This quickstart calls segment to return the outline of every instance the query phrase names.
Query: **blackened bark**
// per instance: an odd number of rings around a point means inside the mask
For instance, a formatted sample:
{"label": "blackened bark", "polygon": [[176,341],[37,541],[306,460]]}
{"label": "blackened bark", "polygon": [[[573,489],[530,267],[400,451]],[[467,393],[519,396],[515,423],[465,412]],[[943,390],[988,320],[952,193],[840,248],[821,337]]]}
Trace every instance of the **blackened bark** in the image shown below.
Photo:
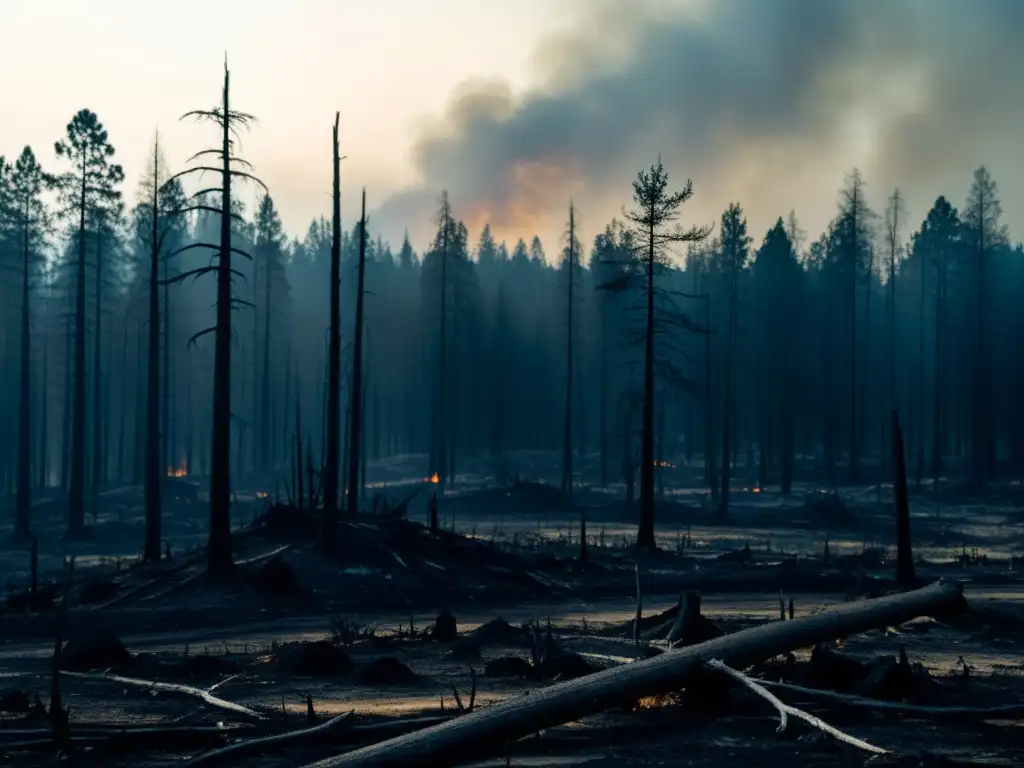
{"label": "blackened bark", "polygon": [[160,350],[160,337],[161,331],[159,299],[160,295],[159,184],[159,155],[158,144],[154,143],[153,197],[151,203],[151,242],[148,302],[148,332],[145,467],[145,514],[144,559],[153,563],[161,559],[161,527],[162,501],[161,494],[163,469],[161,453]]}
{"label": "blackened bark", "polygon": [[[328,355],[326,449],[323,486],[324,508],[324,551],[326,556],[331,557],[336,553],[336,535],[339,495],[340,395],[340,281],[341,237],[340,196],[340,153],[338,136],[340,113],[336,113],[332,142],[333,154],[332,239],[330,277],[330,322]],[[300,396],[296,389],[296,402]]]}
{"label": "blackened bark", "polygon": [[351,398],[350,445],[349,458],[347,512],[351,516],[355,516],[358,511],[360,480],[360,455],[362,451],[361,429],[363,420],[362,397],[362,350],[365,271],[366,223],[365,200],[365,188],[362,197],[362,209],[360,223],[360,238],[353,349],[353,369]]}

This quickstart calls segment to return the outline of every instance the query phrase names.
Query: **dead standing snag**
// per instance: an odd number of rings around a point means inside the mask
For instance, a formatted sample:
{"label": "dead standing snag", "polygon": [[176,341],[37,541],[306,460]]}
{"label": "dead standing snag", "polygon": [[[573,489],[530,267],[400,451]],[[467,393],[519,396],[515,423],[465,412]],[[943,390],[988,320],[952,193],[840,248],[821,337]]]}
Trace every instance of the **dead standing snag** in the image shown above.
{"label": "dead standing snag", "polygon": [[847,636],[873,628],[901,623],[917,616],[951,611],[964,605],[961,584],[944,580],[911,592],[844,605],[791,621],[774,622],[620,667],[608,669],[577,680],[560,683],[513,700],[508,700],[439,725],[311,764],[305,768],[370,768],[419,764],[451,766],[502,753],[504,744],[539,731],[585,717],[615,706],[682,688],[713,658],[731,666],[742,667],[773,656],[838,637]]}
{"label": "dead standing snag", "polygon": [[249,164],[234,154],[239,130],[255,121],[254,116],[230,109],[229,94],[229,73],[225,60],[222,105],[209,110],[198,110],[187,113],[182,117],[213,122],[221,131],[221,147],[199,151],[192,159],[212,154],[221,161],[218,167],[202,165],[194,166],[173,176],[172,180],[194,173],[217,173],[220,177],[220,186],[201,190],[189,198],[190,203],[209,193],[220,193],[220,209],[199,202],[184,206],[179,212],[198,210],[216,211],[220,216],[220,237],[218,243],[193,243],[174,252],[172,256],[192,248],[207,248],[217,252],[216,264],[188,271],[174,278],[175,282],[209,273],[217,274],[216,325],[196,333],[190,340],[190,344],[202,336],[213,332],[215,336],[211,462],[210,481],[210,521],[208,555],[208,572],[214,576],[222,576],[231,571],[230,511],[231,343],[231,316],[235,306],[248,304],[232,295],[233,276],[240,273],[232,268],[232,254],[251,259],[251,255],[232,246],[231,221],[240,217],[232,209],[232,183],[236,178],[255,182],[266,190],[266,186],[251,173],[235,168],[233,164],[249,168]]}

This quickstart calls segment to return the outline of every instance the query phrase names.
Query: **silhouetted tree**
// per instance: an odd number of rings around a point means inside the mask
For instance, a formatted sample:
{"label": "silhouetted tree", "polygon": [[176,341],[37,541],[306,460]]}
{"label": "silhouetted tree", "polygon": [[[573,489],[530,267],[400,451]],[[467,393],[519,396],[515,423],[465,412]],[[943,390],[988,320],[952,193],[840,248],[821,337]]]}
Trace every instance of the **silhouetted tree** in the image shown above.
{"label": "silhouetted tree", "polygon": [[[232,295],[233,277],[242,273],[232,267],[232,256],[236,254],[251,260],[251,255],[232,245],[232,219],[242,220],[232,207],[232,184],[235,179],[245,179],[257,183],[267,191],[265,185],[251,173],[232,166],[252,167],[235,154],[237,132],[254,122],[254,116],[230,108],[230,75],[225,62],[221,105],[208,110],[197,110],[186,113],[183,117],[212,122],[219,128],[220,147],[200,151],[192,159],[213,155],[220,161],[218,166],[196,165],[171,177],[179,178],[188,174],[209,172],[219,175],[220,186],[194,194],[180,212],[203,211],[219,215],[219,243],[199,241],[188,244],[174,252],[179,253],[196,248],[216,251],[216,263],[188,270],[173,278],[174,283],[213,272],[217,276],[215,324],[196,333],[189,340],[190,345],[203,336],[213,333],[215,337],[210,466],[210,519],[208,549],[208,570],[212,576],[221,577],[233,570],[230,533],[231,373],[232,313],[236,306],[250,304]],[[211,192],[220,195],[219,209],[196,200]]]}
{"label": "silhouetted tree", "polygon": [[[858,406],[860,392],[858,388],[857,299],[860,276],[870,262],[872,250],[870,224],[873,214],[867,205],[864,180],[856,168],[849,176],[845,187],[840,194],[840,210],[835,225],[831,248],[836,255],[836,262],[841,272],[845,272],[847,305],[846,310],[849,347],[849,483],[858,483],[860,478],[860,441],[862,437],[861,412]],[[870,277],[870,266],[866,271]]]}
{"label": "silhouetted tree", "polygon": [[728,516],[729,495],[731,478],[730,463],[732,453],[733,423],[735,416],[735,377],[739,314],[739,280],[748,258],[751,239],[747,235],[747,228],[742,209],[738,203],[732,203],[721,216],[721,270],[726,280],[728,316],[725,343],[725,363],[723,395],[722,448],[721,486],[718,500],[717,515],[723,518]]}
{"label": "silhouetted tree", "polygon": [[975,262],[975,291],[972,384],[971,456],[974,481],[980,484],[993,479],[995,470],[995,440],[993,416],[989,320],[990,308],[987,298],[989,291],[989,264],[994,247],[1006,242],[1006,232],[1000,221],[1002,209],[997,186],[988,170],[983,166],[975,171],[972,185],[962,216],[965,240]]}
{"label": "silhouetted tree", "polygon": [[31,472],[32,439],[31,434],[32,413],[31,358],[31,283],[39,268],[40,251],[48,222],[43,196],[51,181],[41,168],[31,148],[26,145],[15,164],[9,180],[9,196],[6,207],[9,211],[12,234],[20,241],[21,261],[21,303],[18,450],[15,536],[22,537],[30,535],[30,518],[32,477]]}
{"label": "silhouetted tree", "polygon": [[363,325],[366,255],[366,206],[364,189],[362,195],[362,202],[359,232],[359,256],[354,328],[352,380],[350,414],[350,440],[347,511],[350,516],[355,516],[358,512],[361,485],[359,468],[363,447],[361,439],[361,432],[363,424]]}
{"label": "silhouetted tree", "polygon": [[564,262],[567,276],[566,280],[567,286],[566,310],[567,314],[565,407],[562,466],[562,492],[571,495],[573,483],[572,452],[573,369],[574,303],[573,289],[576,278],[579,245],[576,235],[574,206],[570,203],[567,242]]}
{"label": "silhouetted tree", "polygon": [[634,209],[623,214],[633,227],[639,266],[645,282],[644,363],[641,454],[641,482],[639,520],[637,546],[642,549],[656,550],[654,530],[654,460],[655,336],[655,272],[668,263],[668,250],[672,245],[704,241],[710,232],[710,227],[694,227],[684,230],[676,224],[680,207],[693,196],[692,183],[689,179],[681,190],[673,193],[668,191],[668,177],[660,160],[648,170],[639,172],[633,184]]}
{"label": "silhouetted tree", "polygon": [[[67,161],[71,168],[56,179],[61,199],[63,216],[77,222],[76,238],[73,385],[68,498],[68,534],[73,537],[81,535],[85,524],[86,410],[86,324],[87,226],[98,210],[103,210],[116,196],[115,186],[123,179],[123,169],[110,161],[116,151],[109,141],[107,132],[94,112],[84,109],[74,116],[67,126],[65,137],[54,145],[58,157]],[[102,219],[95,225],[102,226]]]}
{"label": "silhouetted tree", "polygon": [[327,396],[326,414],[327,418],[323,490],[324,498],[324,550],[326,556],[331,557],[336,553],[337,520],[339,496],[340,402],[340,356],[341,352],[340,305],[340,273],[342,238],[340,204],[340,168],[339,129],[340,113],[336,113],[332,136],[332,234],[330,256],[329,321]]}

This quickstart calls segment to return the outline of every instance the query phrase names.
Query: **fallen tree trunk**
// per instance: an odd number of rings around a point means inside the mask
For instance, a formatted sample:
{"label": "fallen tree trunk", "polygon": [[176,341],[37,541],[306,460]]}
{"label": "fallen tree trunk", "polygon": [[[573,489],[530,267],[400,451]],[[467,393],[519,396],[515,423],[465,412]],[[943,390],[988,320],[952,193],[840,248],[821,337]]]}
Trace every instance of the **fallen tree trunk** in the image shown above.
{"label": "fallen tree trunk", "polygon": [[919,616],[947,612],[964,607],[961,584],[943,579],[924,588],[892,596],[848,604],[786,622],[775,622],[681,649],[669,651],[659,656],[561,683],[470,713],[448,722],[310,764],[307,768],[368,768],[422,764],[450,766],[502,754],[508,743],[546,728],[560,725],[621,705],[683,688],[712,658],[740,668],[792,650],[879,627],[897,624]]}
{"label": "fallen tree trunk", "polygon": [[132,686],[136,686],[169,693],[194,697],[200,699],[210,706],[231,712],[238,715],[256,720],[267,720],[266,716],[248,707],[221,698],[213,695],[210,690],[205,690],[182,684],[168,683],[127,677],[109,674],[97,674],[74,672],[62,670],[61,675],[83,679],[114,682]]}
{"label": "fallen tree trunk", "polygon": [[[226,728],[208,727],[184,728],[168,728],[155,727],[119,730],[107,729],[75,729],[74,745],[79,748],[88,747],[93,753],[126,752],[139,750],[154,751],[176,751],[184,749],[208,749],[222,745],[230,730]],[[48,731],[45,737],[25,738],[19,740],[0,742],[0,752],[21,751],[48,751],[53,749],[54,741]]]}
{"label": "fallen tree trunk", "polygon": [[240,742],[203,754],[183,764],[183,768],[193,768],[197,766],[208,766],[234,760],[244,756],[261,753],[286,747],[305,741],[314,740],[320,736],[348,723],[354,714],[349,711],[313,727]]}

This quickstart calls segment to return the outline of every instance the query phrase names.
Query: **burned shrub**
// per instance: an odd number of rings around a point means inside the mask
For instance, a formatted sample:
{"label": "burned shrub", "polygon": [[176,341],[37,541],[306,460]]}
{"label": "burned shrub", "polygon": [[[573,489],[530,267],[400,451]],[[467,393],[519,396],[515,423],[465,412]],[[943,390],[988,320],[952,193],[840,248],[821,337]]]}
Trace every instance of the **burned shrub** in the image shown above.
{"label": "burned shrub", "polygon": [[579,655],[574,653],[565,654],[557,654],[544,660],[541,664],[539,670],[540,674],[543,678],[557,680],[567,680],[574,679],[588,675],[600,669]]}
{"label": "burned shrub", "polygon": [[514,627],[501,617],[489,621],[467,634],[480,645],[492,644],[519,647],[531,647],[533,640],[531,632],[523,627]]}
{"label": "burned shrub", "polygon": [[388,656],[375,659],[357,672],[355,680],[358,684],[372,686],[403,685],[410,685],[420,683],[420,678],[411,669],[394,657]]}
{"label": "burned shrub", "polygon": [[27,693],[19,689],[16,689],[3,692],[0,696],[0,712],[15,713],[23,714],[29,712],[31,708],[31,703]]}
{"label": "burned shrub", "polygon": [[325,640],[311,642],[297,642],[284,644],[277,649],[276,658],[279,670],[287,674],[314,677],[336,677],[351,674],[354,668],[352,661],[345,651]]}
{"label": "burned shrub", "polygon": [[534,676],[535,669],[528,660],[518,657],[507,656],[497,658],[487,662],[484,674],[489,677],[500,678],[525,678]]}
{"label": "burned shrub", "polygon": [[252,579],[254,584],[261,592],[276,594],[289,594],[297,592],[300,588],[293,568],[280,554],[276,554],[261,566]]}
{"label": "burned shrub", "polygon": [[77,597],[77,603],[88,605],[98,603],[107,602],[117,596],[120,591],[120,585],[112,580],[100,577],[91,579],[84,584]]}
{"label": "burned shrub", "polygon": [[458,637],[457,624],[455,617],[448,611],[444,611],[438,615],[435,621],[433,637],[437,642],[448,643],[456,641]]}
{"label": "burned shrub", "polygon": [[817,491],[807,494],[804,505],[804,511],[809,520],[817,526],[824,527],[840,527],[853,525],[859,522],[858,518],[846,505],[838,493]]}
{"label": "burned shrub", "polygon": [[124,666],[131,663],[132,657],[119,638],[112,633],[101,629],[90,629],[76,635],[67,641],[61,652],[61,661],[63,668],[78,671],[115,668]]}

